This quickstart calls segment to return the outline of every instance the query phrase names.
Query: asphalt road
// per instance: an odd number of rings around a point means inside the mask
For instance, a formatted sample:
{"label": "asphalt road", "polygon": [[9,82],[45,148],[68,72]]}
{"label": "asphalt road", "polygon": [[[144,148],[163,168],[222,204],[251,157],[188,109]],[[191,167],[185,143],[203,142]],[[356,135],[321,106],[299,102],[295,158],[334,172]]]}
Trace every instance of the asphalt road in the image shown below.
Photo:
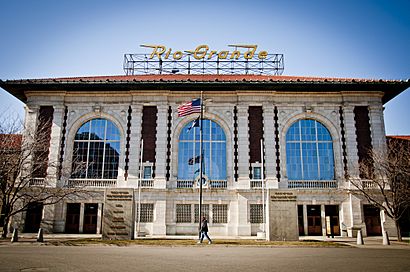
{"label": "asphalt road", "polygon": [[139,246],[120,247],[114,246],[75,246],[5,245],[0,247],[0,271],[159,271],[163,272],[176,271],[218,271],[222,272],[229,271],[239,272],[244,271],[278,271],[282,272],[293,271],[321,271],[325,272],[338,271],[390,271],[410,271],[410,250],[386,249],[340,248],[293,248],[279,247],[275,248],[259,247],[229,247],[208,245],[181,247]]}

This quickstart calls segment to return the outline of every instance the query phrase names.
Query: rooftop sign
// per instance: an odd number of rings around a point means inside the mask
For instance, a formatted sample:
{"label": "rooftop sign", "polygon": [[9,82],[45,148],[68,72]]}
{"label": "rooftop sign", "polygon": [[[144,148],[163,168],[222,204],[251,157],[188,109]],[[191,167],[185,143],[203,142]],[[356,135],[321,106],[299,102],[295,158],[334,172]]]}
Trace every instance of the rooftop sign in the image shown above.
{"label": "rooftop sign", "polygon": [[162,45],[152,45],[144,44],[140,46],[152,50],[147,54],[125,54],[123,67],[126,75],[143,74],[226,74],[254,74],[279,75],[283,73],[284,66],[283,61],[283,54],[270,54],[266,51],[261,51],[257,52],[258,45],[228,45],[233,49],[219,51],[210,49],[209,45],[200,45],[192,50],[174,50]]}

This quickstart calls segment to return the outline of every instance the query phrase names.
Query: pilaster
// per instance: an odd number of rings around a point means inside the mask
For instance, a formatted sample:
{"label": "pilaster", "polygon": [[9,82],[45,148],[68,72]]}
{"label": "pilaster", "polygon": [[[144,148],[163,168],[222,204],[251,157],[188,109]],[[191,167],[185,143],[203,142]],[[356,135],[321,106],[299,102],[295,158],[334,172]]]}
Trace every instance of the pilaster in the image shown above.
{"label": "pilaster", "polygon": [[369,107],[369,114],[371,133],[372,142],[372,146],[374,150],[383,151],[386,149],[386,144],[385,129],[384,122],[382,105],[380,104],[378,105],[373,105]]}
{"label": "pilaster", "polygon": [[249,178],[249,143],[248,120],[248,105],[237,105],[238,125],[238,177],[237,188],[242,189],[250,189]]}
{"label": "pilaster", "polygon": [[354,106],[343,106],[343,112],[345,129],[346,147],[347,157],[348,173],[351,178],[359,178],[358,159],[358,153],[356,135],[356,131],[354,115]]}
{"label": "pilaster", "polygon": [[155,175],[154,188],[166,188],[166,169],[167,147],[167,133],[168,125],[167,127],[168,115],[168,106],[165,104],[159,104],[157,107],[158,112],[157,113],[157,127],[156,131],[157,133],[156,142]]}
{"label": "pilaster", "polygon": [[138,183],[140,163],[140,155],[141,147],[140,149],[141,140],[142,118],[142,111],[143,107],[142,104],[134,104],[130,106],[132,110],[131,119],[131,127],[130,140],[129,142],[130,146],[129,151],[128,174],[127,183],[127,187],[136,188],[138,187]]}
{"label": "pilaster", "polygon": [[155,210],[154,208],[155,214],[155,220],[153,224],[153,231],[152,235],[166,235],[166,201],[164,200],[157,200],[155,203]]}
{"label": "pilaster", "polygon": [[50,185],[54,187],[57,183],[57,171],[59,167],[60,162],[59,161],[59,154],[62,135],[62,130],[64,117],[64,113],[65,109],[63,105],[59,105],[57,106],[53,106],[54,110],[52,122],[49,152],[48,159],[47,176],[47,180]]}
{"label": "pilaster", "polygon": [[79,227],[79,232],[80,234],[83,233],[84,219],[85,203],[82,202],[80,205],[80,210]]}
{"label": "pilaster", "polygon": [[268,188],[278,188],[278,185],[276,175],[276,165],[275,142],[275,138],[274,115],[274,110],[273,105],[269,104],[264,104],[263,107],[264,136],[264,154],[265,170],[266,176],[265,174],[266,186]]}

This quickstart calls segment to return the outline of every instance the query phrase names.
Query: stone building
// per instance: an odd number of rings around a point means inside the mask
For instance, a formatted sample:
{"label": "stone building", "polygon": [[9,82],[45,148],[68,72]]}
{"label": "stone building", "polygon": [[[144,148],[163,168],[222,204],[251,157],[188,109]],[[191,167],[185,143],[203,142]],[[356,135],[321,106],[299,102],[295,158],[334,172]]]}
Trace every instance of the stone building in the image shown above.
{"label": "stone building", "polygon": [[[135,225],[139,214],[139,229],[149,235],[180,235],[197,233],[198,221],[198,165],[195,159],[199,154],[199,128],[191,126],[198,114],[178,117],[177,106],[203,95],[204,113],[204,157],[203,212],[209,219],[210,232],[214,235],[237,237],[255,235],[264,229],[262,186],[270,192],[285,191],[296,195],[298,231],[300,235],[327,235],[330,229],[333,235],[353,236],[356,229],[362,229],[364,235],[379,235],[384,227],[394,236],[394,226],[386,217],[363,200],[352,195],[347,177],[359,177],[358,163],[366,158],[368,148],[385,149],[385,132],[383,114],[383,105],[410,86],[409,81],[250,75],[187,75],[165,74],[157,75],[82,77],[0,81],[0,86],[26,104],[26,126],[34,129],[40,120],[52,120],[48,163],[57,162],[58,168],[50,167],[33,179],[40,185],[44,180],[50,181],[56,186],[83,186],[93,194],[87,197],[74,199],[33,211],[51,233],[101,233],[104,214],[105,193],[108,188],[132,188],[135,210],[140,203],[140,212],[133,213]],[[22,213],[20,228],[31,226],[36,215]],[[84,162],[84,171],[73,171],[73,161]],[[142,178],[140,194],[138,188],[140,173]],[[141,143],[143,139],[144,145],[141,159]]]}

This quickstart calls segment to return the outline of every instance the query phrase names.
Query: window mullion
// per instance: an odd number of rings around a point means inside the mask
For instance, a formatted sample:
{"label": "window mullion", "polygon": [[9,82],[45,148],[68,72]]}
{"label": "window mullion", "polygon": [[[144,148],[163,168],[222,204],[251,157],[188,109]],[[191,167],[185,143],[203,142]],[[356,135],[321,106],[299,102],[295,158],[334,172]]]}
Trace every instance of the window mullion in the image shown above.
{"label": "window mullion", "polygon": [[103,148],[102,165],[102,170],[101,177],[103,180],[104,176],[105,162],[106,141],[107,137],[106,138],[107,126],[108,122],[106,121],[105,120],[104,136],[102,144],[103,142]]}
{"label": "window mullion", "polygon": [[319,142],[318,138],[317,127],[317,122],[315,122],[315,130],[316,142],[315,144],[316,148],[317,164],[318,173],[318,177],[319,181],[321,179],[320,164],[320,158],[319,153],[318,140]]}
{"label": "window mullion", "polygon": [[301,168],[301,177],[303,181],[304,179],[304,172],[303,161],[302,142],[302,138],[301,123],[299,122],[299,131],[300,143],[299,141],[300,149],[299,147],[300,152]]}
{"label": "window mullion", "polygon": [[92,122],[90,119],[90,124],[89,128],[87,144],[87,149],[86,166],[86,173],[85,178],[88,178],[89,159],[90,147],[91,143],[90,136],[91,138],[91,133],[90,133],[92,129]]}

